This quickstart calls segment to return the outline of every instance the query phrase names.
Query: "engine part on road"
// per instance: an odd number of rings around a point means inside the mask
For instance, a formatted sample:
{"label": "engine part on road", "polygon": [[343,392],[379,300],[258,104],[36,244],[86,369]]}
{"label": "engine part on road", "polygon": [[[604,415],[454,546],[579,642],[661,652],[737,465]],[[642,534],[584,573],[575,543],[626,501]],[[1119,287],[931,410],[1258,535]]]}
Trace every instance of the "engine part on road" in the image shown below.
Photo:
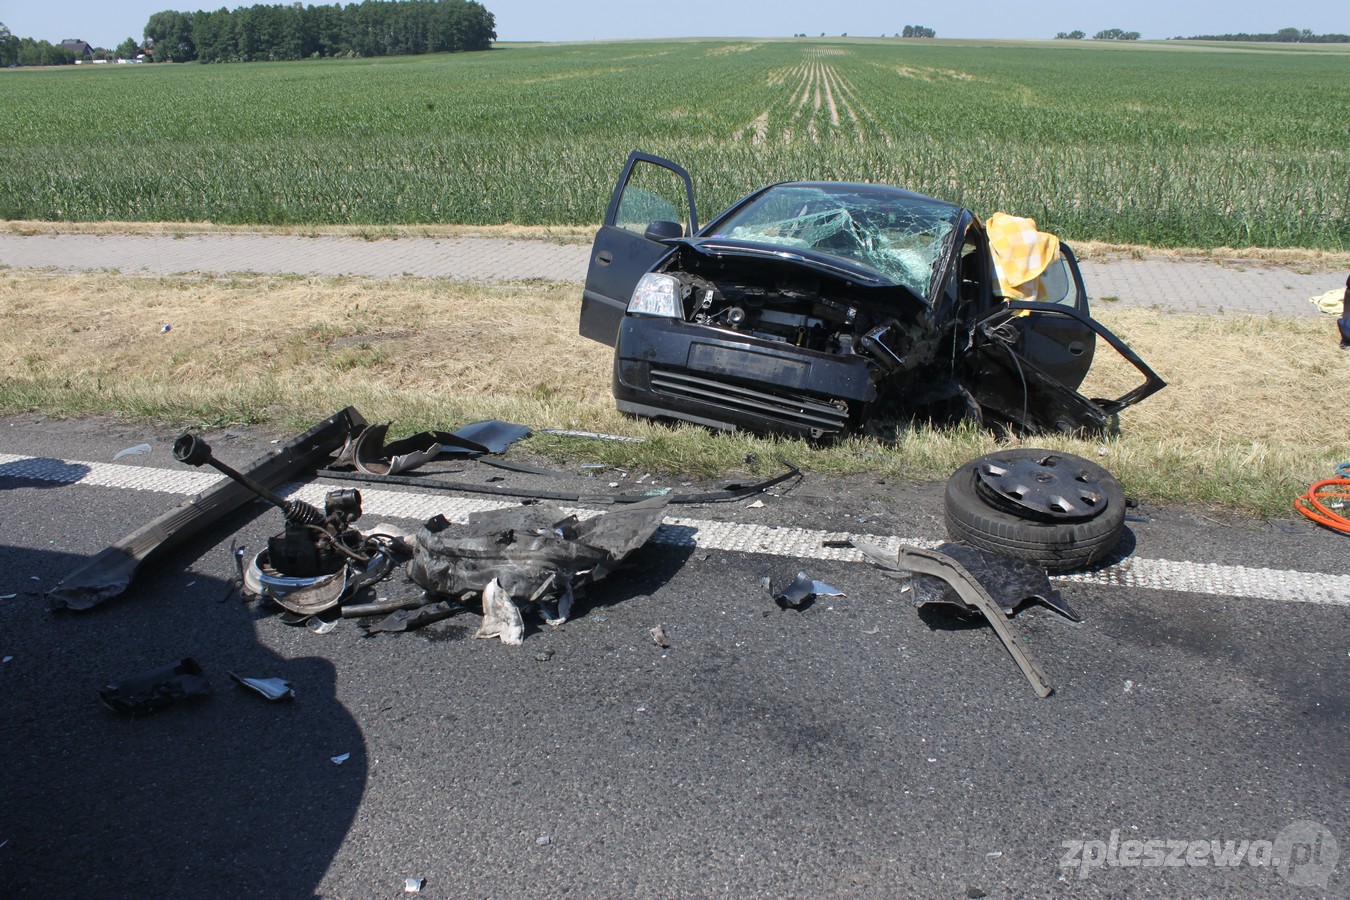
{"label": "engine part on road", "polygon": [[[48,603],[55,609],[85,610],[124,593],[142,563],[154,554],[174,547],[218,521],[253,498],[256,492],[234,480],[227,480],[191,498],[105,549],[67,576],[47,594]],[[366,427],[365,419],[352,407],[347,407],[288,442],[277,451],[257,459],[240,473],[259,486],[268,489],[317,466],[341,447],[350,435]]]}

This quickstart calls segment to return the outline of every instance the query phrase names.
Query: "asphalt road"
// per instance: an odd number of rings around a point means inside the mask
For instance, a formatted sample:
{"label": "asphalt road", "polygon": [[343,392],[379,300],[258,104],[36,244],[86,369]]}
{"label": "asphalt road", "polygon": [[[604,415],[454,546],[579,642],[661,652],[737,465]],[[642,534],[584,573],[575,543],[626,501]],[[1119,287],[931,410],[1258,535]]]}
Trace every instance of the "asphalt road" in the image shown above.
{"label": "asphalt road", "polygon": [[[182,500],[169,489],[171,434],[105,422],[54,422],[28,417],[0,420],[0,705],[0,882],[6,895],[45,897],[391,897],[419,877],[428,896],[1192,896],[1285,897],[1345,896],[1350,885],[1350,624],[1346,539],[1292,520],[1267,525],[1159,507],[1133,511],[1126,561],[1171,561],[1193,591],[1061,579],[1055,584],[1085,619],[1077,626],[1037,607],[1012,619],[1057,691],[1040,701],[989,629],[918,614],[889,577],[862,562],[802,556],[791,548],[823,531],[941,540],[941,486],[811,478],[762,502],[679,509],[682,520],[587,595],[565,627],[532,626],[521,648],[471,638],[479,617],[466,613],[413,634],[368,636],[350,620],[325,635],[283,625],[272,612],[227,596],[232,539],[255,550],[281,525],[278,512],[254,506],[147,569],[124,597],[81,615],[48,613],[41,594],[88,556]],[[204,701],[129,720],[100,706],[96,687],[190,655],[203,666],[216,691]],[[782,585],[800,569],[847,592],[801,612],[779,610],[762,584]],[[285,435],[241,432],[208,436],[223,460],[242,464]],[[291,680],[297,700],[274,705],[231,684],[226,672]],[[1206,592],[1236,571],[1268,574],[1255,596]],[[761,536],[733,550],[705,537],[725,526]],[[1326,592],[1281,593],[1300,579],[1330,586]],[[110,463],[116,451],[146,441],[153,451]],[[640,473],[603,472],[593,478],[630,484]],[[1215,855],[1242,850],[1238,865],[1215,865]],[[656,647],[647,631],[659,624],[671,646]]]}

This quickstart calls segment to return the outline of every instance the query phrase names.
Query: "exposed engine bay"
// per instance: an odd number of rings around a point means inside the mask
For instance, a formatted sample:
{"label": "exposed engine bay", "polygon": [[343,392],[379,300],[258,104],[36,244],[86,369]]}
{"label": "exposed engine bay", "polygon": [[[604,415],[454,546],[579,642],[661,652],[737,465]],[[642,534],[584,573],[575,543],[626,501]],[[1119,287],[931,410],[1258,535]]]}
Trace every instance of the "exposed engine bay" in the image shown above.
{"label": "exposed engine bay", "polygon": [[908,371],[933,361],[936,343],[927,322],[925,305],[902,286],[861,286],[807,269],[784,266],[783,261],[733,260],[685,251],[674,256],[663,271],[680,282],[679,294],[687,322],[726,329],[810,351],[846,357],[861,357],[876,365],[878,374]]}

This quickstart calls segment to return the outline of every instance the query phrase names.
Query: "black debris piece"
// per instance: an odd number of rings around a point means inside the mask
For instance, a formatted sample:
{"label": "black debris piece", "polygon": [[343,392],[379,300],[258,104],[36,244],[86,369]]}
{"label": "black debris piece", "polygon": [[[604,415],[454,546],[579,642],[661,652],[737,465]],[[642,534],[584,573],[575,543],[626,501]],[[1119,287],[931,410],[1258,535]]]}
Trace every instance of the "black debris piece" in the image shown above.
{"label": "black debris piece", "polygon": [[165,706],[182,701],[200,699],[210,694],[213,690],[197,662],[188,656],[179,662],[148,671],[109,685],[98,691],[100,699],[111,710],[129,715],[152,712]]}
{"label": "black debris piece", "polygon": [[811,608],[818,596],[842,596],[843,592],[825,583],[810,579],[805,572],[799,572],[793,582],[780,591],[775,593],[773,598],[781,609],[791,609],[802,611]]}
{"label": "black debris piece", "polygon": [[[959,543],[943,543],[936,551],[955,560],[980,583],[1007,616],[1011,616],[1026,602],[1037,601],[1073,621],[1078,622],[1082,619],[1050,584],[1045,569],[1030,562]],[[917,573],[913,579],[915,605],[946,604],[977,616],[980,612],[968,604],[943,579]]]}
{"label": "black debris piece", "polygon": [[407,570],[411,579],[430,593],[447,597],[458,597],[467,592],[480,594],[494,578],[512,599],[552,600],[563,594],[569,584],[577,586],[599,580],[651,537],[663,520],[668,498],[655,497],[582,521],[549,504],[540,504],[474,513],[464,526],[452,526],[436,534],[424,528],[414,536],[414,553]]}
{"label": "black debris piece", "polygon": [[[597,494],[533,490],[528,487],[508,487],[502,485],[444,479],[432,476],[385,475],[381,476],[327,469],[317,473],[328,478],[369,483],[406,485],[433,490],[445,490],[544,501],[614,505],[641,503],[651,498],[649,493],[601,495]],[[799,468],[780,457],[779,461],[787,470],[769,479],[753,483],[731,482],[716,491],[692,493],[670,493],[667,498],[671,504],[696,504],[729,501],[764,492],[773,487],[793,479],[800,481],[803,477]],[[531,466],[532,474],[557,474]],[[526,468],[518,465],[513,467],[516,471],[527,472]],[[497,460],[488,464],[501,465]]]}
{"label": "black debris piece", "polygon": [[385,618],[365,626],[368,634],[408,632],[448,618],[465,609],[461,604],[447,601],[439,601],[431,603],[425,603],[413,609],[397,609]]}

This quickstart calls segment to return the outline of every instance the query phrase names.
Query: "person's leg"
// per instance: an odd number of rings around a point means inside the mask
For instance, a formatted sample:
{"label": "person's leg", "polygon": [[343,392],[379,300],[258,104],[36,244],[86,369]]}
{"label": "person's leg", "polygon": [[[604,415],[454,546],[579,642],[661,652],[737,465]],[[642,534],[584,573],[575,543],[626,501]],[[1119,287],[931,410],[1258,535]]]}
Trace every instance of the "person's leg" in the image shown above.
{"label": "person's leg", "polygon": [[1341,338],[1340,345],[1341,349],[1350,349],[1350,277],[1347,277],[1347,281],[1346,290],[1343,299],[1342,317],[1337,322]]}

